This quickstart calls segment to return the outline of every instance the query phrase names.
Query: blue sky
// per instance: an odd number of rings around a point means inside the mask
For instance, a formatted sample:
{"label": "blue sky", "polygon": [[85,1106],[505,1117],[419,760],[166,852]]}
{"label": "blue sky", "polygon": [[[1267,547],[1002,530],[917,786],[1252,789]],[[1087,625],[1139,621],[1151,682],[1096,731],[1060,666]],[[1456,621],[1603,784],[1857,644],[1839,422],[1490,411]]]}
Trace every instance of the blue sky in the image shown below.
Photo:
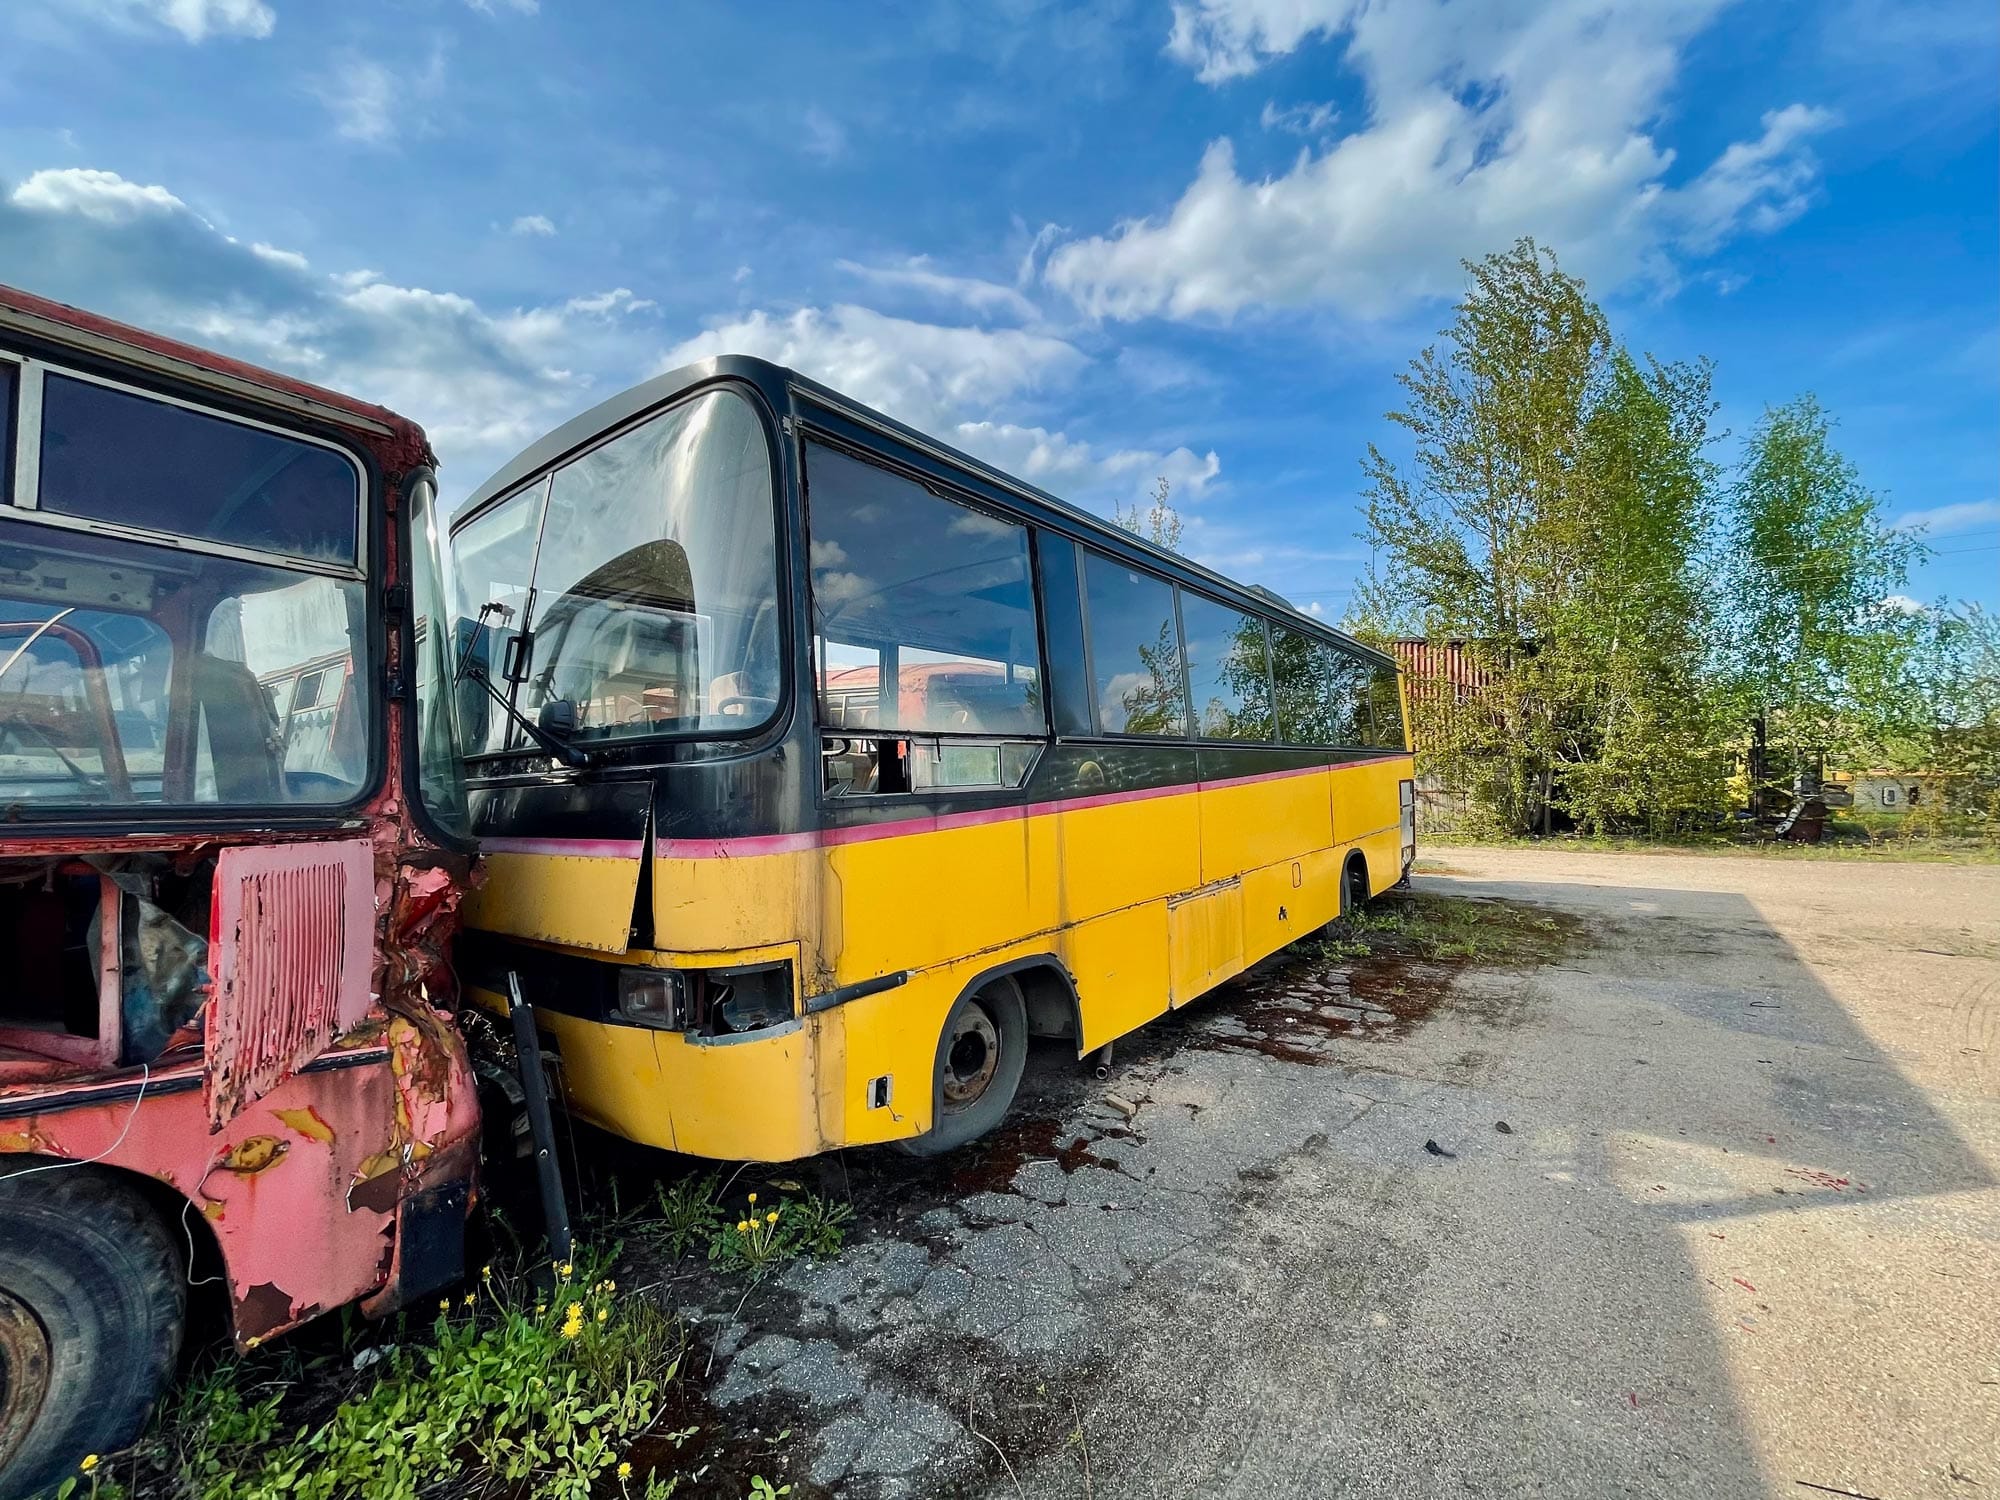
{"label": "blue sky", "polygon": [[1099,3],[628,5],[540,0],[49,0],[0,14],[0,279],[211,344],[396,406],[431,429],[450,494],[464,495],[517,448],[572,412],[689,356],[729,348],[782,359],[1100,511],[1171,478],[1196,556],[1337,618],[1359,567],[1359,460],[1371,438],[1391,448],[1395,374],[1446,319],[1461,260],[1533,233],[1589,281],[1625,343],[1667,358],[1714,357],[1724,427],[1745,434],[1764,405],[1816,390],[1891,517],[1928,518],[1933,557],[1908,592],[2000,602],[2000,7],[1933,0],[1723,4],[1715,0],[1212,0]]}

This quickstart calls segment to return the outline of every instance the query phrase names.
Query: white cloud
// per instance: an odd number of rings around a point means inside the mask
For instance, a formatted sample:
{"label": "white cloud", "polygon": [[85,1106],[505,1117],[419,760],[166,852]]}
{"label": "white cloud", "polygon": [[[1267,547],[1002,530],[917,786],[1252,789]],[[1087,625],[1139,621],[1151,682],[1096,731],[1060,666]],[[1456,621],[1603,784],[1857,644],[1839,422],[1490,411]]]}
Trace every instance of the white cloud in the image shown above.
{"label": "white cloud", "polygon": [[1956,503],[1907,513],[1896,518],[1892,524],[1897,529],[1923,532],[1931,536],[1946,536],[2000,527],[2000,498],[1979,501]]}
{"label": "white cloud", "polygon": [[423,65],[400,73],[381,62],[356,52],[343,52],[333,60],[330,70],[311,86],[311,91],[331,113],[338,136],[368,145],[385,145],[412,128],[425,126],[425,105],[440,94],[445,83],[446,57],[442,42],[434,42]]}
{"label": "white cloud", "polygon": [[1150,491],[1153,475],[1167,473],[1178,495],[1197,496],[1221,470],[1217,454],[1197,455],[1184,446],[1168,452],[1132,448],[1107,452],[1058,431],[996,419],[994,413],[1070,385],[1091,362],[1081,350],[1058,337],[1023,330],[949,326],[897,318],[861,306],[841,305],[780,315],[761,310],[718,324],[666,353],[663,369],[720,353],[752,354],[784,364],[1003,468],[1072,499],[1125,499]]}
{"label": "white cloud", "polygon": [[598,397],[600,374],[615,389],[643,368],[646,332],[626,316],[652,305],[624,287],[536,307],[491,310],[458,293],[398,285],[369,270],[320,274],[297,253],[230,238],[166,188],[132,183],[107,170],[66,169],[37,172],[0,196],[0,262],[34,290],[293,373],[402,411],[425,426],[439,452],[447,492],[461,496],[518,448]]}
{"label": "white cloud", "polygon": [[835,119],[814,105],[806,110],[801,121],[804,133],[803,148],[808,154],[831,163],[845,154],[847,149],[847,135],[843,126]]}
{"label": "white cloud", "polygon": [[913,292],[937,299],[959,303],[978,313],[1003,312],[1027,321],[1038,316],[1034,304],[1015,288],[977,278],[953,275],[935,270],[927,256],[913,256],[898,266],[869,266],[845,259],[837,262],[839,269],[885,287]]}
{"label": "white cloud", "polygon": [[384,144],[395,136],[398,124],[397,105],[399,90],[396,78],[384,64],[352,53],[338,62],[331,75],[317,84],[314,93],[333,115],[336,132],[343,138],[369,144]]}
{"label": "white cloud", "polygon": [[1887,613],[1905,616],[1916,616],[1928,613],[1928,607],[1909,596],[1900,594],[1890,594],[1882,598],[1879,602],[1881,610]]}
{"label": "white cloud", "polygon": [[522,15],[533,15],[539,12],[539,0],[465,0],[468,7],[473,10],[486,15],[496,15],[502,9],[509,10]]}
{"label": "white cloud", "polygon": [[1731,146],[1701,171],[1673,180],[1674,154],[1653,137],[1688,43],[1709,22],[1722,0],[1654,0],[1642,5],[1556,0],[1533,9],[1510,0],[1203,0],[1177,6],[1168,51],[1213,84],[1244,75],[1318,37],[1362,80],[1368,105],[1362,123],[1323,149],[1306,148],[1280,176],[1245,178],[1228,139],[1211,142],[1189,187],[1164,215],[1128,220],[1109,233],[1061,244],[1043,274],[1094,317],[1230,318],[1245,309],[1328,305],[1358,316],[1379,316],[1461,288],[1460,264],[1532,233],[1585,277],[1612,285],[1641,275],[1671,282],[1678,257],[1706,254],[1737,234],[1770,232],[1803,211],[1817,172],[1804,143],[1832,122],[1827,112],[1796,104],[1765,115],[1760,137]]}
{"label": "white cloud", "polygon": [[937,432],[967,409],[985,407],[1068,381],[1089,362],[1082,352],[1060,338],[1018,330],[946,326],[893,317],[864,307],[842,304],[827,309],[805,308],[784,316],[760,310],[715,325],[668,351],[662,369],[719,353],[752,354],[787,365],[920,428]]}
{"label": "white cloud", "polygon": [[519,216],[509,225],[509,233],[518,236],[550,237],[557,233],[556,226],[547,216],[539,214]]}
{"label": "white cloud", "polygon": [[190,43],[200,43],[211,36],[238,36],[261,39],[270,36],[275,25],[275,13],[264,0],[67,0],[69,8],[114,24],[132,27],[160,26],[175,31]]}
{"label": "white cloud", "polygon": [[16,206],[34,212],[70,213],[105,224],[122,224],[140,217],[191,212],[185,203],[162,186],[135,184],[110,171],[79,168],[37,170],[16,187],[8,200]]}
{"label": "white cloud", "polygon": [[1280,107],[1273,101],[1266,101],[1259,120],[1264,129],[1281,131],[1307,137],[1319,137],[1329,132],[1339,119],[1339,113],[1333,105],[1324,103]]}

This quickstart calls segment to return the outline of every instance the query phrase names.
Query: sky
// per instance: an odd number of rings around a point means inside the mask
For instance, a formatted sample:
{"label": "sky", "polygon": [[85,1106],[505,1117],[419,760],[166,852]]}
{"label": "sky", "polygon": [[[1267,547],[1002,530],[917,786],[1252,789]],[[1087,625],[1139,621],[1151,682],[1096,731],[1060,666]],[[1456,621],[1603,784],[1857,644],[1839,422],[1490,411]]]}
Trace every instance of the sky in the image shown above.
{"label": "sky", "polygon": [[1532,235],[1587,281],[1623,344],[1665,359],[1713,358],[1725,466],[1766,407],[1812,390],[1838,421],[1837,441],[1897,523],[1921,528],[1932,551],[1907,594],[2000,603],[2000,6],[1951,0],[1143,0],[623,5],[596,0],[47,0],[0,10],[0,279],[386,403],[427,426],[448,500],[465,496],[513,453],[574,412],[689,358],[727,350],[776,358],[1100,513],[1142,498],[1165,475],[1197,559],[1338,619],[1365,569],[1359,466],[1371,440],[1395,455],[1396,376],[1448,320],[1464,261]]}

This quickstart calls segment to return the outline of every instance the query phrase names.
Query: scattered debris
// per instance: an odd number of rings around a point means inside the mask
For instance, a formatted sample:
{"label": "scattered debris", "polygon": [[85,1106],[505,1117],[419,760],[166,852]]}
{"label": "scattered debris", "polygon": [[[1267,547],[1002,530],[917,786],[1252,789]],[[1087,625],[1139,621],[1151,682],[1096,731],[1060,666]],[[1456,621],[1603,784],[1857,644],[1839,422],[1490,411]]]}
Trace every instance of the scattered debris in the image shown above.
{"label": "scattered debris", "polygon": [[1455,1159],[1456,1153],[1443,1148],[1433,1139],[1427,1139],[1424,1143],[1424,1148],[1427,1153],[1440,1158]]}
{"label": "scattered debris", "polygon": [[1794,1479],[1797,1485],[1820,1492],[1846,1497],[1850,1500],[1879,1500],[1881,1498],[1845,1488],[1820,1484],[1802,1479]]}
{"label": "scattered debris", "polygon": [[1105,1103],[1129,1120],[1133,1119],[1138,1112],[1138,1105],[1115,1093],[1108,1093],[1103,1096]]}
{"label": "scattered debris", "polygon": [[1746,1280],[1740,1277],[1731,1276],[1731,1280],[1740,1286],[1754,1293],[1756,1292],[1756,1288]]}
{"label": "scattered debris", "polygon": [[1513,1134],[1513,1129],[1506,1121],[1502,1120],[1496,1122],[1494,1127],[1497,1132],[1505,1135],[1509,1135]]}

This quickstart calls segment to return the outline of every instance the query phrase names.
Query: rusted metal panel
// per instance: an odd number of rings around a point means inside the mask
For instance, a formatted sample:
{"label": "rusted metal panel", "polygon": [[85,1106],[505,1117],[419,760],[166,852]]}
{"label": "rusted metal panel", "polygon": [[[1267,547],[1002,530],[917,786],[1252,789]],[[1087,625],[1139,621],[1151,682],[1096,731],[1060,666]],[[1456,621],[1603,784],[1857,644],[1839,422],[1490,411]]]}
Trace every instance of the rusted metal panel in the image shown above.
{"label": "rusted metal panel", "polygon": [[214,985],[206,1031],[207,1096],[211,1128],[216,1129],[363,1020],[368,1011],[374,927],[373,852],[368,839],[324,843],[227,849],[218,856],[214,885],[211,954]]}

